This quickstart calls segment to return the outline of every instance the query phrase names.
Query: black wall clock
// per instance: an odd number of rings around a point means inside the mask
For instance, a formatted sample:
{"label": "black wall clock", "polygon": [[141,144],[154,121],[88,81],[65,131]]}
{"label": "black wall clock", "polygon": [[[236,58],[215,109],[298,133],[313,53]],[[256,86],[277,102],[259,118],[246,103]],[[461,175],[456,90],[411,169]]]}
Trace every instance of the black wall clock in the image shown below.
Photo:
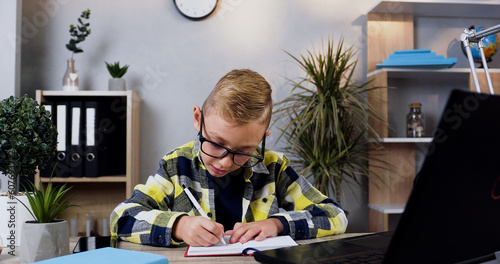
{"label": "black wall clock", "polygon": [[218,0],[174,0],[174,4],[181,14],[186,17],[193,20],[200,20],[205,18],[209,16],[215,9],[217,5]]}

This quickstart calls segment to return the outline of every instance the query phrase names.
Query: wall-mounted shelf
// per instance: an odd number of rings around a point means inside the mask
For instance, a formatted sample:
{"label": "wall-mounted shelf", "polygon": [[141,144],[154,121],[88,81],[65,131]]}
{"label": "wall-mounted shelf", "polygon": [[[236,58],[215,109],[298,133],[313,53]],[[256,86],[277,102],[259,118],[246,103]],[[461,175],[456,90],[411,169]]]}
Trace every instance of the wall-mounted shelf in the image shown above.
{"label": "wall-mounted shelf", "polygon": [[416,16],[454,17],[466,17],[471,18],[475,17],[488,18],[498,18],[500,13],[500,3],[494,1],[468,0],[457,1],[435,0],[436,1],[428,0],[383,0],[385,1],[380,1],[370,9],[368,13],[389,14],[410,14]]}
{"label": "wall-mounted shelf", "polygon": [[379,142],[382,143],[428,143],[432,142],[433,138],[432,137],[414,138],[407,138],[399,137],[397,138],[383,138],[379,139]]}
{"label": "wall-mounted shelf", "polygon": [[[422,77],[422,74],[433,75],[451,74],[455,74],[462,75],[466,77],[470,75],[470,68],[454,68],[434,69],[428,68],[430,69],[420,68],[380,68],[367,74],[367,77],[371,77],[378,74],[382,72],[387,72],[391,77],[396,78],[401,77],[405,78],[409,76],[417,76]],[[493,68],[489,69],[490,73],[500,73],[500,69]],[[478,74],[485,72],[481,69],[475,69]]]}
{"label": "wall-mounted shelf", "polygon": [[394,204],[368,204],[368,207],[381,213],[386,214],[399,214],[403,213],[404,210],[406,205],[405,203],[398,203]]}
{"label": "wall-mounted shelf", "polygon": [[139,170],[140,168],[140,121],[141,101],[138,95],[131,91],[77,91],[73,92],[54,90],[36,90],[36,99],[39,103],[55,101],[88,101],[101,100],[110,101],[119,100],[126,103],[126,107],[122,107],[116,114],[123,115],[126,120],[126,135],[125,174],[121,175],[90,177],[85,176],[81,177],[40,177],[39,172],[35,176],[35,183],[38,185],[40,181],[44,183],[51,181],[55,184],[67,184],[72,187],[69,193],[73,196],[69,199],[74,202],[80,207],[70,207],[57,217],[67,220],[70,224],[73,219],[77,221],[76,235],[84,234],[86,227],[86,221],[93,217],[95,224],[95,229],[100,233],[102,226],[102,220],[109,217],[112,210],[122,201],[132,196],[134,186],[138,184],[140,180]]}
{"label": "wall-mounted shelf", "polygon": [[128,179],[127,178],[126,176],[102,176],[98,177],[77,177],[59,178],[55,178],[55,177],[51,179],[46,177],[40,177],[41,181],[44,183],[46,183],[50,181],[56,183],[83,183],[87,182],[87,183],[108,182],[122,182],[126,183]]}
{"label": "wall-mounted shelf", "polygon": [[[374,175],[379,175],[385,182],[369,182],[369,232],[386,231],[391,225],[388,215],[401,213],[412,189],[415,176],[417,172],[420,154],[425,156],[427,149],[424,143],[430,143],[435,129],[440,119],[451,90],[456,89],[475,91],[470,68],[423,69],[411,68],[383,68],[377,69],[376,65],[380,63],[396,50],[414,50],[414,16],[448,17],[477,17],[498,19],[500,12],[500,3],[492,1],[454,1],[438,0],[432,1],[384,0],[379,2],[367,13],[367,29],[373,29],[367,31],[367,59],[368,79],[371,87],[387,87],[369,92],[368,99],[378,113],[387,123],[370,120],[380,137],[384,150],[373,153],[371,157],[380,159],[390,165],[388,170],[379,169],[380,164],[376,163],[374,159],[370,159],[370,168]],[[408,104],[412,102],[421,102],[426,124],[425,134],[427,138],[417,139],[406,138],[406,115],[409,110]],[[495,93],[500,93],[500,69],[489,69]],[[477,72],[483,92],[488,92],[483,70],[478,68]]]}
{"label": "wall-mounted shelf", "polygon": [[[423,73],[430,74],[462,74],[466,76],[470,75],[470,68],[450,68],[436,69],[428,68],[430,69],[422,68],[402,68],[404,67],[398,68],[389,68],[381,68],[371,72],[367,74],[367,77],[370,77],[384,71],[384,72],[388,72],[391,76],[396,77],[406,77],[412,74],[419,75]],[[500,69],[489,69],[490,72],[495,73],[499,73]],[[481,69],[475,69],[479,74],[484,71]]]}

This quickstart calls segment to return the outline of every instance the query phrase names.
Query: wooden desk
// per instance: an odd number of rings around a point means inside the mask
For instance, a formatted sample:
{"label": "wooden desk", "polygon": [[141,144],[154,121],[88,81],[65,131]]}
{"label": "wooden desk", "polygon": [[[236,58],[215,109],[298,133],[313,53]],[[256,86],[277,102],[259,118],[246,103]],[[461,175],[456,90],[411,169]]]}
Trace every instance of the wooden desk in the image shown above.
{"label": "wooden desk", "polygon": [[[152,253],[162,255],[168,258],[169,263],[233,263],[237,264],[250,263],[260,263],[250,256],[235,256],[213,257],[184,257],[187,246],[171,247],[158,247],[143,245],[122,241],[118,242],[118,248]],[[297,244],[306,244],[349,237],[363,235],[358,233],[351,233],[347,234],[304,240],[297,240]],[[18,247],[16,250],[16,256],[7,255],[7,249],[5,249],[0,256],[0,263],[5,264],[19,264],[19,255],[20,251]],[[78,237],[72,237],[70,240],[70,250],[72,251],[78,240]]]}

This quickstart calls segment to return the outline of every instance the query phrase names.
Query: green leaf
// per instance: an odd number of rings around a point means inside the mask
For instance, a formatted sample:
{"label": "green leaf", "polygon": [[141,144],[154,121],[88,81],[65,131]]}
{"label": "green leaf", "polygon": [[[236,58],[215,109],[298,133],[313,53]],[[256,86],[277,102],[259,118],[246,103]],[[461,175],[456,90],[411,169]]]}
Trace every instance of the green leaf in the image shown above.
{"label": "green leaf", "polygon": [[88,10],[83,11],[79,18],[77,19],[78,23],[83,26],[76,26],[72,24],[70,25],[70,29],[69,31],[72,38],[70,39],[68,44],[66,44],[66,48],[74,53],[79,53],[84,52],[82,48],[76,46],[76,44],[80,43],[84,41],[85,41],[87,36],[90,35],[91,31],[89,27],[91,25],[85,20],[88,20],[90,16],[90,9],[86,9]]}
{"label": "green leaf", "polygon": [[72,187],[68,187],[64,184],[60,186],[54,186],[51,181],[52,177],[51,177],[45,188],[44,185],[41,181],[39,183],[40,187],[38,188],[30,181],[29,186],[25,187],[25,193],[28,199],[31,209],[21,201],[19,200],[26,208],[37,222],[42,223],[48,223],[53,222],[58,215],[68,208],[77,205],[73,203],[68,203],[68,199],[72,196],[67,194]]}
{"label": "green leaf", "polygon": [[50,112],[46,111],[44,107],[40,108],[35,100],[25,95],[19,98],[12,96],[0,102],[0,170],[4,175],[25,176],[35,173],[36,168],[43,168],[48,160],[54,155],[57,143],[57,131],[50,118]]}
{"label": "green leaf", "polygon": [[120,78],[124,76],[127,71],[129,67],[129,65],[126,65],[122,67],[120,67],[119,62],[115,62],[114,64],[110,64],[107,62],[105,62],[108,71],[113,78]]}

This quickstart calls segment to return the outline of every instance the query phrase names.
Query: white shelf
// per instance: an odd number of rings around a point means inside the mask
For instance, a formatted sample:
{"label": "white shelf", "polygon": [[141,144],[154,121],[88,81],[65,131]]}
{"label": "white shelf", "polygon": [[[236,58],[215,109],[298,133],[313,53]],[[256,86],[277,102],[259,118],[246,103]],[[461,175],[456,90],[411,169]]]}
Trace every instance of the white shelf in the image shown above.
{"label": "white shelf", "polygon": [[113,91],[97,90],[95,91],[87,90],[71,91],[53,90],[44,90],[43,92],[43,96],[92,96],[90,97],[99,96],[111,96],[109,97],[117,96],[121,96],[125,97],[128,96],[132,96],[133,92],[133,91],[129,90],[125,91]]}
{"label": "white shelf", "polygon": [[471,18],[479,17],[484,18],[499,18],[500,10],[500,4],[498,1],[478,0],[454,0],[456,1],[447,0],[381,0],[368,11],[368,13],[397,14],[412,14],[416,16],[454,17]]}
{"label": "white shelf", "polygon": [[381,138],[380,137],[379,142],[384,143],[428,143],[432,142],[433,138],[432,137],[414,138],[410,138],[398,137],[396,138]]}
{"label": "white shelf", "polygon": [[[387,72],[393,76],[398,76],[398,74],[402,74],[402,76],[408,76],[408,74],[416,73],[415,74],[425,73],[448,74],[468,74],[471,72],[470,68],[446,68],[442,69],[422,68],[412,68],[396,67],[392,68],[384,67],[386,68],[381,68],[371,72],[367,74],[367,78],[377,74],[381,72]],[[500,69],[493,68],[489,68],[489,73],[500,73]],[[476,69],[476,72],[484,72],[484,69]]]}
{"label": "white shelf", "polygon": [[[385,88],[378,91],[374,91],[369,95],[372,105],[377,107],[376,111],[385,118],[389,128],[379,122],[373,124],[382,137],[380,141],[384,144],[384,155],[378,156],[395,169],[378,171],[385,182],[379,184],[370,182],[369,191],[369,232],[389,231],[390,222],[404,211],[407,199],[412,190],[413,182],[417,172],[422,163],[426,145],[432,142],[433,138],[406,138],[406,118],[409,103],[421,102],[425,120],[425,135],[431,136],[439,123],[450,92],[456,89],[472,92],[471,71],[469,67],[433,68],[399,67],[375,67],[396,50],[415,49],[416,34],[423,34],[414,26],[423,18],[429,17],[445,24],[449,20],[475,20],[479,18],[500,21],[500,0],[377,0],[367,14],[367,27],[376,27],[380,30],[367,30],[367,67],[369,71],[367,78],[373,80],[369,87]],[[500,69],[490,69],[490,74],[495,75],[492,81],[498,84]],[[484,74],[484,69],[476,69],[481,80]],[[376,170],[378,163],[370,163]],[[452,30],[453,26],[441,26]],[[381,32],[390,32],[390,34],[378,34]]]}
{"label": "white shelf", "polygon": [[373,204],[369,203],[368,206],[370,208],[384,214],[399,214],[403,213],[406,205],[404,203],[390,204]]}

